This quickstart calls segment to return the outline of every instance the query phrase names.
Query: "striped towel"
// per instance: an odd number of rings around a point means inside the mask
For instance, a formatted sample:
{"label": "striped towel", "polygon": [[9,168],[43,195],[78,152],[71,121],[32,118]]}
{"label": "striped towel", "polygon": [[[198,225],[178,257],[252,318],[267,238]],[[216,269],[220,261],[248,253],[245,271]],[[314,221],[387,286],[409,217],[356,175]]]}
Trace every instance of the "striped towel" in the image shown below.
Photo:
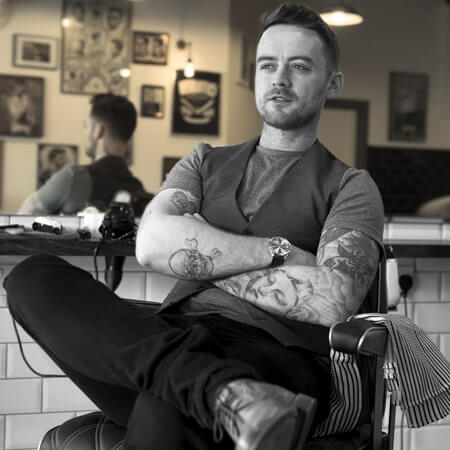
{"label": "striped towel", "polygon": [[394,403],[399,406],[405,413],[409,428],[421,427],[444,418],[450,414],[450,364],[436,346],[416,324],[404,316],[393,314],[368,314],[360,314],[352,317],[384,324],[388,329],[389,337],[384,369],[388,389],[392,394]]}

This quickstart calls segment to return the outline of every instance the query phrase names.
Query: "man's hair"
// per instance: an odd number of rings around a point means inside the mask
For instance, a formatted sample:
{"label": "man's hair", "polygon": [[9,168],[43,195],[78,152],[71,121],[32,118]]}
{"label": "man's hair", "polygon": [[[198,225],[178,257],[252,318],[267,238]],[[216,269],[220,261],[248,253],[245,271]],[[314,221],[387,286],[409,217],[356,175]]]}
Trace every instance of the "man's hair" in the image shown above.
{"label": "man's hair", "polygon": [[259,37],[271,26],[283,24],[288,25],[297,25],[315,31],[319,36],[325,46],[328,58],[328,65],[331,70],[337,70],[339,55],[339,49],[337,39],[335,33],[321,18],[318,14],[306,6],[292,3],[284,3],[279,6],[272,12],[263,14],[261,18],[261,29]]}
{"label": "man's hair", "polygon": [[134,105],[125,97],[112,94],[97,94],[91,98],[90,102],[92,106],[90,116],[96,120],[104,123],[108,133],[112,138],[126,143],[131,137],[136,127],[137,121],[137,114]]}

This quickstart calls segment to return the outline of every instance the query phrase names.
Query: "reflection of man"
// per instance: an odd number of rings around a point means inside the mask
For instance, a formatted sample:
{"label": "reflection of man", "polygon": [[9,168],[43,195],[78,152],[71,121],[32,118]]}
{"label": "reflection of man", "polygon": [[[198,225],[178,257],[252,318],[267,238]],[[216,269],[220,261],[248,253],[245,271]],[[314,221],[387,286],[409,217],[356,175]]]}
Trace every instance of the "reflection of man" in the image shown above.
{"label": "reflection of man", "polygon": [[54,147],[48,151],[47,159],[47,163],[45,169],[41,171],[38,182],[39,186],[45,183],[49,177],[61,169],[66,165],[68,161],[67,157],[66,150],[62,148]]}
{"label": "reflection of man", "polygon": [[131,174],[124,160],[128,150],[128,143],[136,126],[136,111],[132,103],[123,97],[110,94],[100,94],[92,97],[90,114],[85,122],[85,140],[86,154],[95,161],[90,165],[84,166],[76,164],[68,164],[61,170],[53,175],[40,189],[25,200],[19,211],[24,214],[74,213],[83,209],[89,204],[93,204],[101,209],[105,209],[111,201],[115,193],[120,190],[125,190],[131,193],[140,192],[144,190],[140,181]]}
{"label": "reflection of man", "polygon": [[122,21],[123,15],[123,10],[119,8],[115,7],[109,7],[107,13],[107,23],[110,30],[114,30],[118,28]]}
{"label": "reflection of man", "polygon": [[[318,122],[326,99],[339,95],[344,77],[337,70],[337,46],[335,34],[315,13],[299,5],[284,4],[264,19],[258,47],[255,92],[257,108],[264,121],[261,136],[239,145],[214,148],[203,142],[174,168],[141,219],[136,245],[137,260],[156,271],[181,278],[157,314],[122,301],[90,276],[55,257],[42,257],[23,263],[8,278],[6,287],[13,316],[29,330],[43,330],[32,336],[52,351],[55,360],[70,366],[69,376],[116,422],[128,428],[124,446],[143,450],[155,435],[151,431],[177,427],[177,433],[162,433],[163,442],[154,448],[188,449],[191,435],[207,442],[195,448],[300,450],[308,434],[328,415],[330,372],[328,359],[317,356],[319,341],[327,342],[328,326],[357,312],[376,271],[382,244],[383,214],[380,195],[367,172],[350,168],[335,158],[317,139]],[[213,423],[217,440],[224,428],[230,437],[221,444],[213,444]],[[39,311],[55,309],[60,312],[56,319]],[[154,428],[148,426],[149,415],[157,421]],[[168,436],[178,441],[173,446],[166,445]],[[153,411],[156,402],[165,415]],[[82,296],[96,301],[79,302]],[[51,327],[52,320],[58,320],[58,327]],[[26,275],[26,290],[21,286]]]}
{"label": "reflection of man", "polygon": [[25,81],[19,78],[11,81],[12,93],[7,97],[6,102],[10,117],[10,130],[12,134],[25,135],[30,135],[37,121],[31,97],[27,91],[27,85]]}

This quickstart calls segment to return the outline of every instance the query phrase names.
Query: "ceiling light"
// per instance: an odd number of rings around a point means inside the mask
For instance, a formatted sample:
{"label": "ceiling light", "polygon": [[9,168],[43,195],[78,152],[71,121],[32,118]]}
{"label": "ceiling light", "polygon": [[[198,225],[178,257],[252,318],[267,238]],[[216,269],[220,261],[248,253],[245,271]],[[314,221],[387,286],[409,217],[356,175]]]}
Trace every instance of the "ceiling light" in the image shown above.
{"label": "ceiling light", "polygon": [[339,2],[338,4],[324,11],[320,14],[321,18],[328,24],[332,26],[350,26],[359,24],[363,22],[363,17],[359,14],[355,8],[343,2]]}

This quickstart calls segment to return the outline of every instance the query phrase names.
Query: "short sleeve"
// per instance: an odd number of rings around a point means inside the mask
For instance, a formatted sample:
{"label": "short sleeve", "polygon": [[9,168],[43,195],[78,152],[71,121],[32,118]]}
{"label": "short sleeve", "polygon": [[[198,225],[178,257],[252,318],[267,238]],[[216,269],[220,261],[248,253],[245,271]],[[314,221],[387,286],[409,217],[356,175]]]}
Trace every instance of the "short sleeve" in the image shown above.
{"label": "short sleeve", "polygon": [[198,199],[202,200],[202,181],[200,171],[201,166],[205,157],[214,148],[207,144],[202,142],[197,144],[193,151],[176,163],[167,176],[159,191],[171,188],[187,190]]}
{"label": "short sleeve", "polygon": [[72,213],[84,208],[85,204],[90,196],[92,185],[91,179],[87,169],[83,166],[69,164],[50,177],[39,190],[37,194],[40,201],[50,213],[57,213],[61,211],[65,213]]}
{"label": "short sleeve", "polygon": [[361,232],[369,236],[379,244],[383,254],[384,250],[383,241],[384,215],[384,209],[382,199],[377,186],[367,171],[350,168],[345,173],[341,181],[339,192],[326,220],[323,228],[345,228]]}

